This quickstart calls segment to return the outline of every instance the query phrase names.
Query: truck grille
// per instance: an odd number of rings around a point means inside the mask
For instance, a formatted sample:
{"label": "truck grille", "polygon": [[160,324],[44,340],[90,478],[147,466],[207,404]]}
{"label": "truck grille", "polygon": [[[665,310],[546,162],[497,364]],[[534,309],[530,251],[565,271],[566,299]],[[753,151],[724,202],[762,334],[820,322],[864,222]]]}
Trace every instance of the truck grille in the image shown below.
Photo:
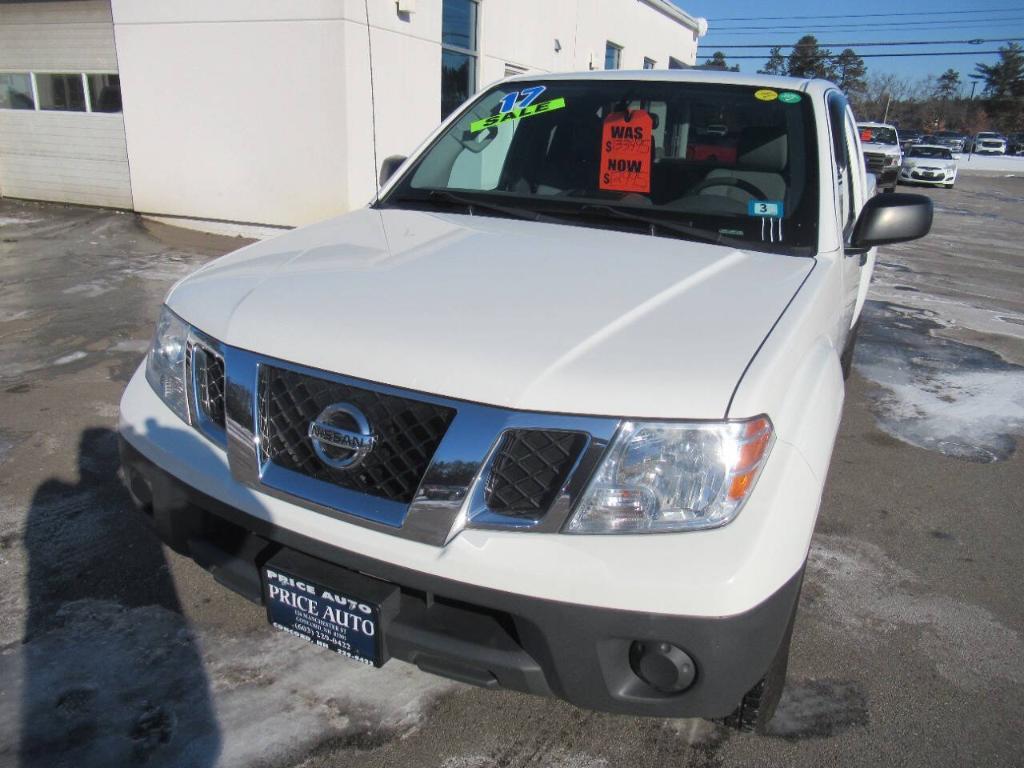
{"label": "truck grille", "polygon": [[864,155],[865,163],[868,171],[874,173],[880,172],[885,166],[885,155],[880,153],[865,152]]}
{"label": "truck grille", "polygon": [[[403,503],[411,502],[436,450],[457,412],[452,408],[386,394],[265,365],[261,370],[257,397],[262,458],[280,467],[359,492]],[[310,425],[328,405],[346,403],[356,406],[366,417],[376,437],[375,446],[358,465],[347,469],[332,468],[319,460],[307,432]]]}
{"label": "truck grille", "polygon": [[512,516],[535,517],[546,512],[563,486],[587,442],[587,436],[577,432],[521,429],[505,432],[486,484],[485,501],[490,511]]}
{"label": "truck grille", "polygon": [[201,344],[193,344],[191,357],[192,363],[192,375],[195,383],[196,407],[213,423],[223,429],[225,425],[225,407],[224,403],[225,381],[225,372],[224,361],[222,357]]}

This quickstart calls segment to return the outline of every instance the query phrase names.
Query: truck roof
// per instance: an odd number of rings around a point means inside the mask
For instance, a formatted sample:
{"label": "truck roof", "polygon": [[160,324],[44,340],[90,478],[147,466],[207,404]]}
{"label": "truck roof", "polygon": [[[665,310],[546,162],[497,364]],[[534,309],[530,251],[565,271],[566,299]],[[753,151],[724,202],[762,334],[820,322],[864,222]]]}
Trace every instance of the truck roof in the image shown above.
{"label": "truck roof", "polygon": [[542,80],[632,80],[673,81],[693,83],[720,83],[751,86],[816,93],[835,87],[833,83],[823,80],[704,69],[667,69],[663,70],[600,70],[581,72],[547,73],[527,73],[508,78],[507,81]]}

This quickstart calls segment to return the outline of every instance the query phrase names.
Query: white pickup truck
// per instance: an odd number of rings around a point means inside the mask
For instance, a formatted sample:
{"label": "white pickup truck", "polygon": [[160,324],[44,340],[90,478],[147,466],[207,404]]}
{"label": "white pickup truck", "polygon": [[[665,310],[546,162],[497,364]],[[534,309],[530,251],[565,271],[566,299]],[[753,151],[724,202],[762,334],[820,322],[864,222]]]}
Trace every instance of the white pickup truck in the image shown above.
{"label": "white pickup truck", "polygon": [[461,681],[562,697],[585,708],[653,716],[719,718],[744,729],[764,727],[781,693],[799,592],[838,424],[859,314],[874,265],[874,246],[924,236],[933,218],[929,199],[904,193],[873,197],[856,124],[842,93],[831,83],[716,72],[644,71],[521,77],[490,86],[457,111],[410,157],[385,160],[379,193],[366,208],[258,243],[214,261],[173,287],[162,309],[151,351],[122,396],[120,426],[125,481],[165,542],[211,571],[219,581],[265,606],[272,624],[370,666],[395,658]]}

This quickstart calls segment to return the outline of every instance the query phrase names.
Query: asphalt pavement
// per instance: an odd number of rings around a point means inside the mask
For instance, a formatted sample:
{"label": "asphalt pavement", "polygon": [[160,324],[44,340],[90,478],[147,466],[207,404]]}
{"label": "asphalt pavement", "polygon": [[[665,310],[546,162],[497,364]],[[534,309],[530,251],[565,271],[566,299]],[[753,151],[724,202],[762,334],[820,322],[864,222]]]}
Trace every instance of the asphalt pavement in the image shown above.
{"label": "asphalt pavement", "polygon": [[404,766],[448,768],[829,765],[1024,765],[1024,505],[1020,489],[1024,468],[1019,442],[1024,430],[1024,177],[961,177],[954,190],[924,190],[937,202],[934,232],[922,242],[882,249],[802,593],[784,699],[768,736],[736,734],[704,721],[639,719],[583,711],[563,702],[451,683],[394,660],[375,672],[269,629],[262,610],[225,590],[200,568],[162,547],[134,513],[117,477],[116,424],[119,393],[144,354],[161,299],[174,280],[245,241],[187,232],[116,212],[0,199],[0,657],[0,766]]}

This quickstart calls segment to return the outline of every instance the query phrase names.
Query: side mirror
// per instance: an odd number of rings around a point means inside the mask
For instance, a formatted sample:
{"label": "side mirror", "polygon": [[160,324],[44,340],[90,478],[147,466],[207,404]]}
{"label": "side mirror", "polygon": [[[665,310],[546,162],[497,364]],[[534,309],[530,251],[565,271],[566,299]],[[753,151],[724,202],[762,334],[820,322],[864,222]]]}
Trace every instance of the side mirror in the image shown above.
{"label": "side mirror", "polygon": [[873,197],[865,204],[855,225],[847,253],[862,252],[876,246],[918,239],[928,234],[933,220],[933,205],[931,199],[923,195],[899,193],[889,193]]}
{"label": "side mirror", "polygon": [[406,156],[397,155],[393,155],[384,159],[381,165],[379,177],[379,184],[382,188],[395,172],[406,160]]}

